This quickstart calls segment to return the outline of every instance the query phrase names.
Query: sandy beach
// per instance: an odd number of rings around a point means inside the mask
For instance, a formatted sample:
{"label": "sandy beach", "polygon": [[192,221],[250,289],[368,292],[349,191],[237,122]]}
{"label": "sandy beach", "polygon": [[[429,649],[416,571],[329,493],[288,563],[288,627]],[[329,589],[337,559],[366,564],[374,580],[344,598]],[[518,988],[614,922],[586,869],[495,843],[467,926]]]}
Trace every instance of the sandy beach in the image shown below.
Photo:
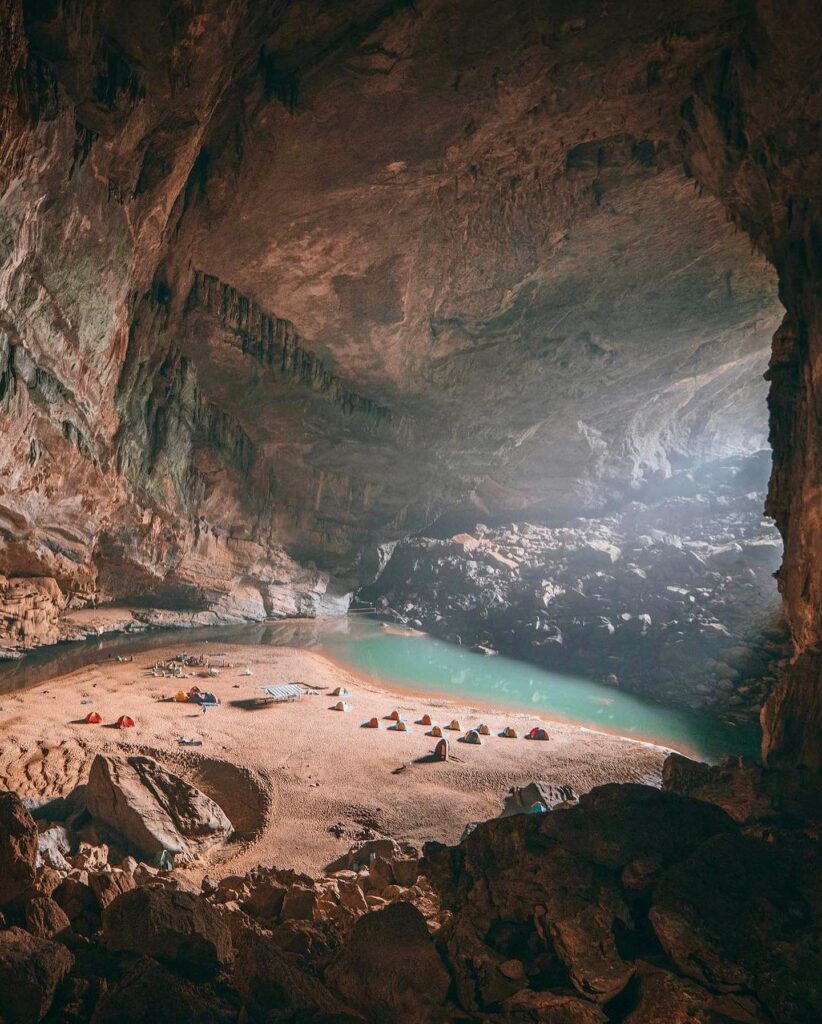
{"label": "sandy beach", "polygon": [[[244,872],[256,864],[289,866],[315,875],[370,829],[399,839],[457,841],[467,823],[497,815],[508,788],[537,779],[572,785],[580,794],[603,782],[658,782],[665,749],[528,715],[394,692],[354,675],[319,654],[295,648],[198,644],[187,647],[189,654],[223,652],[232,666],[207,679],[188,667],[186,681],[151,676],[150,667],[156,660],[173,656],[183,645],[179,641],[123,662],[103,655],[100,662],[23,691],[0,696],[0,785],[24,796],[57,796],[85,780],[95,752],[148,752],[204,790],[222,806],[237,828],[238,839],[219,855],[219,864],[200,866],[216,874]],[[457,742],[458,733],[449,733],[453,757],[447,764],[424,760],[436,743],[417,722],[425,712],[442,725],[457,717],[464,730],[485,721],[492,729],[480,748]],[[252,707],[260,686],[300,681],[321,691],[294,703]],[[222,704],[204,714],[198,707],[165,699],[195,684],[215,692]],[[545,724],[551,737],[548,743],[498,737],[504,725],[513,724],[521,736],[534,725]],[[350,713],[332,711],[331,689],[341,686],[349,690]],[[408,721],[410,732],[391,731],[386,718],[394,708]],[[123,714],[133,717],[136,727],[120,731],[112,725]],[[103,717],[100,725],[87,725],[83,720],[92,709]],[[201,746],[183,747],[177,742],[181,735],[203,741]],[[361,728],[372,715],[382,720],[380,730]]]}

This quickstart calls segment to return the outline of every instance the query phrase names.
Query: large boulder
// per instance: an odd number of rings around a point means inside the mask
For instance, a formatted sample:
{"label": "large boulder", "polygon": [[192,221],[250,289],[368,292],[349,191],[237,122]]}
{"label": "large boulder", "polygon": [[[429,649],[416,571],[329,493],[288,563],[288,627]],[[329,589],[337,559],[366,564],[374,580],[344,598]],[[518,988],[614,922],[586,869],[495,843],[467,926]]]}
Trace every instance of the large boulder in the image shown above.
{"label": "large boulder", "polygon": [[91,1024],[193,1024],[233,1024],[236,1020],[236,1013],[213,988],[180,977],[152,959],[142,957],[130,968],[119,982],[103,992],[94,1010]]}
{"label": "large boulder", "polygon": [[25,903],[25,922],[26,930],[37,937],[47,939],[67,934],[70,930],[71,925],[68,917],[56,901],[47,896],[34,896]]}
{"label": "large boulder", "polygon": [[230,932],[221,913],[203,897],[193,893],[155,887],[134,889],[120,895],[102,913],[102,933],[105,944],[111,950],[132,952],[186,966],[214,971],[226,965],[232,959],[232,945]]}
{"label": "large boulder", "polygon": [[776,835],[773,843],[743,834],[717,835],[698,848],[685,862],[669,868],[655,889],[649,917],[660,944],[681,973],[718,992],[753,992],[777,1021],[804,1024],[819,1021],[822,1008],[822,958],[819,941],[822,913],[821,859],[817,843],[796,835]]}
{"label": "large boulder", "polygon": [[0,792],[0,907],[19,900],[34,883],[38,845],[38,832],[36,823],[17,795],[10,792]]}
{"label": "large boulder", "polygon": [[735,820],[744,824],[804,819],[822,821],[822,791],[815,773],[801,770],[779,770],[769,769],[745,758],[729,758],[719,765],[710,765],[692,760],[677,753],[671,753],[663,764],[662,785],[663,790],[721,806]]}
{"label": "large boulder", "polygon": [[444,1004],[451,980],[429,936],[424,917],[409,903],[396,903],[383,910],[365,915],[358,920],[339,957],[327,973],[328,980],[352,1006],[356,1007],[370,1019],[386,1024],[421,1024],[431,1020],[436,1008]]}
{"label": "large boulder", "polygon": [[333,1021],[337,1024],[362,1020],[350,1012],[347,1007],[320,982],[302,969],[301,958],[282,950],[272,936],[260,934],[250,928],[244,930],[238,938],[234,974],[234,984],[252,1020],[280,1020]]}
{"label": "large boulder", "polygon": [[165,850],[175,854],[197,854],[226,839],[232,831],[232,824],[221,808],[206,795],[163,767],[153,758],[142,755],[110,755],[98,754],[92,763],[87,790],[88,811],[97,819],[114,830],[142,855],[151,858]]}
{"label": "large boulder", "polygon": [[540,803],[547,809],[551,810],[562,804],[574,804],[578,802],[578,794],[568,785],[536,781],[521,787],[513,787],[504,799],[504,804],[501,816],[505,817],[517,814],[528,813],[535,804]]}
{"label": "large boulder", "polygon": [[0,932],[0,1019],[5,1024],[36,1024],[44,1017],[51,1007],[57,987],[73,967],[74,959],[71,953],[62,945],[39,938],[17,927]]}
{"label": "large boulder", "polygon": [[688,979],[683,978],[665,969],[641,961],[637,970],[636,1002],[634,1008],[624,1020],[624,1024],[710,1024],[738,1022],[742,1024],[765,1024],[769,1019],[751,996],[735,994],[716,994]]}

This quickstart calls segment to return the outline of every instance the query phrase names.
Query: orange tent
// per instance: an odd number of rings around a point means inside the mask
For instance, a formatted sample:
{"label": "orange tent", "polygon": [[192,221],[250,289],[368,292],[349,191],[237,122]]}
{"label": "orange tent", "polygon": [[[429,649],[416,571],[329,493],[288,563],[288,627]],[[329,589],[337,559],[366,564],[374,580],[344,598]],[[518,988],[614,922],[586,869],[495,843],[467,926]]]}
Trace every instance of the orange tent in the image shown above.
{"label": "orange tent", "polygon": [[431,726],[432,722],[430,715],[426,713],[422,717],[419,724],[426,726]]}
{"label": "orange tent", "polygon": [[380,724],[378,719],[376,717],[372,717],[369,721],[365,723],[365,728],[371,728],[378,729]]}
{"label": "orange tent", "polygon": [[128,716],[124,715],[119,717],[116,723],[116,727],[122,729],[136,726],[134,720]]}
{"label": "orange tent", "polygon": [[388,717],[391,720],[396,722],[400,720],[400,716],[398,710],[393,710]]}
{"label": "orange tent", "polygon": [[102,721],[101,717],[97,712],[91,711],[86,715],[85,722],[89,724],[98,724]]}

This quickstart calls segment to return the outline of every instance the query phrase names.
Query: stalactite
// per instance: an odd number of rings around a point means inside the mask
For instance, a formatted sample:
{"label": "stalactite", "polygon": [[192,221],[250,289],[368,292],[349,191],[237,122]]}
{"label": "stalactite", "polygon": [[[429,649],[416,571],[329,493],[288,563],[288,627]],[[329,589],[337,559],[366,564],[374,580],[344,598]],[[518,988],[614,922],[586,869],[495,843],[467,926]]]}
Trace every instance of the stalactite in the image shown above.
{"label": "stalactite", "polygon": [[383,405],[346,387],[342,380],[327,369],[319,357],[304,347],[294,324],[287,320],[267,314],[237,290],[214,277],[197,271],[186,305],[186,313],[202,310],[215,317],[223,327],[237,336],[237,343],[243,353],[251,356],[264,365],[278,369],[285,379],[328,395],[345,415],[362,415],[377,424],[393,423],[391,411]]}

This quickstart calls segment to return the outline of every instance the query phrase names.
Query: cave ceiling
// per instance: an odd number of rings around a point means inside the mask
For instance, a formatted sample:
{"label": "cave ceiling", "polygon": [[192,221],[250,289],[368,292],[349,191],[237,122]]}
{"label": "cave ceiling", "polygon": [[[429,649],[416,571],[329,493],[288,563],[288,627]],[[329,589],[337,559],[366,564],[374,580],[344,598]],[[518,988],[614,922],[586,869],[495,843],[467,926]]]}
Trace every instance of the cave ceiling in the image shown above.
{"label": "cave ceiling", "polygon": [[771,339],[782,315],[774,271],[692,178],[683,142],[697,78],[735,43],[745,5],[712,0],[676,4],[585,2],[252,3],[96,4],[89,19],[57,1],[10,5],[1,42],[7,55],[0,209],[0,353],[3,359],[0,525],[6,571],[43,573],[102,597],[160,586],[230,589],[239,578],[275,584],[296,573],[291,557],[351,577],[368,572],[368,549],[450,514],[477,518],[564,516],[607,509],[648,477],[697,460],[755,449],[766,442],[764,371]]}

